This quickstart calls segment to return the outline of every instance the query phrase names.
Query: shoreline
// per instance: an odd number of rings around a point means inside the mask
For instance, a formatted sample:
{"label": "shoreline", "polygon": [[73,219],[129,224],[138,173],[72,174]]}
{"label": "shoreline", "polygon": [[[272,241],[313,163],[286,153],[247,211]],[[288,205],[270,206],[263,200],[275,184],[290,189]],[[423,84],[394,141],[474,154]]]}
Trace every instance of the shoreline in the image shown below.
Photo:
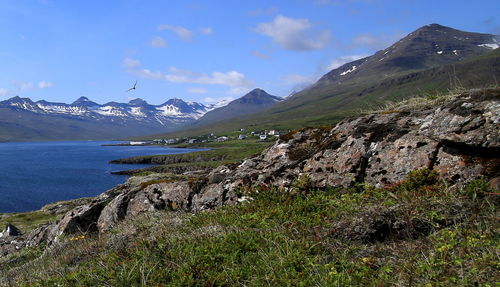
{"label": "shoreline", "polygon": [[[179,146],[151,145],[145,145],[148,146],[163,147],[166,149],[190,149],[190,152],[174,154],[165,154],[143,155],[115,159],[108,162],[109,165],[118,164],[122,164],[127,165],[131,164],[142,165],[152,165],[147,167],[114,171],[109,171],[109,174],[117,176],[128,176],[123,182],[113,186],[110,189],[125,183],[129,178],[142,173],[169,173],[176,174],[200,170],[207,171],[215,168],[217,164],[224,164],[229,163],[234,160],[230,154],[229,150],[225,151],[227,147],[226,145],[202,146],[195,144],[191,147],[188,143]],[[73,199],[61,200],[57,200],[48,203],[37,209],[13,212],[0,212],[0,222],[6,217],[41,212],[48,206],[56,205],[63,202],[68,203],[81,200],[89,197],[84,195]],[[203,156],[196,153],[213,151],[215,153]],[[91,141],[56,141],[59,142],[93,142]],[[236,141],[233,143],[229,144],[230,147],[241,142]],[[96,197],[103,193],[107,192],[109,189],[107,189],[96,195]],[[262,143],[255,142],[255,146],[262,146]],[[40,142],[25,142],[28,143],[42,143]],[[26,143],[24,142],[11,142],[14,143]],[[118,146],[129,146],[127,145],[122,145],[118,144]],[[190,156],[195,153],[197,156]],[[117,146],[112,143],[111,146]],[[129,145],[132,146],[140,146],[138,145]],[[237,159],[240,156],[236,155]]]}
{"label": "shoreline", "polygon": [[[135,166],[114,166],[108,162],[114,159],[126,158],[139,154],[140,157],[155,156],[165,156],[196,152],[203,149],[197,148],[162,146],[156,145],[151,147],[153,150],[148,151],[150,147],[143,147],[141,146],[137,149],[128,149],[130,152],[118,148],[114,150],[121,150],[124,152],[107,152],[105,148],[101,148],[101,142],[89,141],[59,141],[55,142],[9,142],[3,150],[6,155],[9,154],[11,149],[17,150],[17,144],[23,151],[25,146],[31,150],[32,145],[36,147],[41,146],[33,151],[41,150],[41,154],[45,154],[59,150],[59,146],[72,146],[77,145],[88,146],[92,150],[100,150],[100,153],[106,155],[107,159],[101,160],[97,159],[99,164],[90,163],[103,173],[102,177],[100,171],[97,179],[95,179],[93,174],[74,172],[80,164],[81,157],[85,158],[86,150],[80,151],[78,157],[74,158],[69,154],[63,153],[59,158],[67,158],[62,165],[57,168],[67,170],[66,167],[71,167],[67,173],[73,173],[75,178],[78,178],[78,182],[99,182],[106,183],[99,188],[97,183],[83,186],[79,188],[72,187],[68,185],[68,192],[61,193],[59,187],[65,184],[61,181],[57,180],[58,176],[54,177],[56,181],[52,180],[43,182],[42,179],[37,179],[41,187],[40,191],[31,184],[25,185],[17,183],[19,179],[30,178],[30,173],[35,173],[29,165],[23,164],[27,161],[23,158],[20,164],[26,167],[19,171],[14,173],[5,173],[6,178],[12,178],[5,187],[4,205],[0,213],[2,216],[28,213],[40,211],[46,206],[63,201],[77,200],[81,198],[97,196],[119,184],[123,184],[133,173],[127,173],[126,170],[133,170],[140,173],[144,169],[150,168],[154,163],[144,163],[145,165],[139,163]],[[8,189],[16,188],[24,194],[43,194],[51,189],[52,184],[56,186],[55,192],[47,193],[46,200],[38,200],[38,197],[33,197],[32,200],[24,200],[19,196],[9,196]],[[51,160],[44,157],[44,171],[47,170],[45,166],[50,167]],[[11,167],[15,168],[17,165],[6,163],[7,167]],[[103,177],[109,177],[109,180],[103,179]],[[11,144],[13,148],[9,147]]]}

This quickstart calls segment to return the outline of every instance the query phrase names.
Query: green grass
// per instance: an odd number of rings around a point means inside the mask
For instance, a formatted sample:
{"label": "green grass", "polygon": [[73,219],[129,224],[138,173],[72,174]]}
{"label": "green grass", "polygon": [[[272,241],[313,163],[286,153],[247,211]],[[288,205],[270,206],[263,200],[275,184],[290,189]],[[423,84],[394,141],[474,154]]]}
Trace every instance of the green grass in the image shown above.
{"label": "green grass", "polygon": [[57,216],[45,211],[39,210],[38,211],[19,213],[8,213],[0,214],[0,228],[2,229],[9,223],[15,226],[19,229],[25,234],[37,227],[38,225],[49,222],[55,220]]}
{"label": "green grass", "polygon": [[445,183],[438,180],[434,172],[420,170],[412,173],[408,179],[398,184],[381,189],[361,185],[350,189],[309,190],[306,178],[301,178],[289,192],[272,189],[250,188],[240,191],[253,199],[244,203],[194,215],[179,213],[148,213],[125,222],[106,235],[73,238],[31,264],[16,268],[0,267],[7,277],[21,280],[11,285],[50,286],[479,286],[496,286],[500,273],[498,255],[499,239],[498,209],[499,201],[482,179],[460,188],[451,188]]}
{"label": "green grass", "polygon": [[[176,147],[187,148],[211,148],[208,150],[191,152],[191,153],[171,155],[155,155],[135,157],[131,159],[145,159],[149,162],[159,164],[165,168],[174,168],[179,167],[192,168],[196,169],[213,168],[217,167],[223,164],[229,164],[236,163],[246,158],[254,156],[258,154],[273,143],[271,142],[263,142],[255,140],[232,140],[224,142],[214,142],[176,145]],[[168,163],[171,159],[175,159],[173,163]],[[147,174],[148,167],[144,170]]]}

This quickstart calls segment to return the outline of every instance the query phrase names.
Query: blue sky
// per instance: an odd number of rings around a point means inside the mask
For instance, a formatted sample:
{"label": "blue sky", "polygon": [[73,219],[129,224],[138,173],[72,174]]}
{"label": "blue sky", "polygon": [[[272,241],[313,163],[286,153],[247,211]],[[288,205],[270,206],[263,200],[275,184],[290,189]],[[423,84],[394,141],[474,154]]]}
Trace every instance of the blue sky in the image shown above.
{"label": "blue sky", "polygon": [[[17,95],[35,100],[45,100],[69,103],[83,95],[101,104],[110,101],[124,102],[139,97],[153,104],[160,104],[173,97],[206,103],[239,97],[257,86],[276,96],[285,96],[316,80],[330,69],[350,60],[376,52],[423,25],[436,23],[467,31],[500,34],[500,1],[449,1],[405,0],[393,1],[371,0],[289,0],[285,1],[183,0],[115,0],[0,0],[0,101]],[[126,91],[138,79],[137,91]]]}

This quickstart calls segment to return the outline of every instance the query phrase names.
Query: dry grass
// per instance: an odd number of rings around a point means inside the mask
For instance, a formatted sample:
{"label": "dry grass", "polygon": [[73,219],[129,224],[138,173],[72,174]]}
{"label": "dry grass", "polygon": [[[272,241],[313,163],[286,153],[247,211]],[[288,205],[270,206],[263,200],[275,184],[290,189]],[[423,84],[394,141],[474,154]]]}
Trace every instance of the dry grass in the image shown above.
{"label": "dry grass", "polygon": [[359,113],[363,114],[374,114],[372,113],[383,114],[405,112],[410,112],[427,109],[441,105],[451,101],[455,98],[467,94],[475,92],[473,91],[492,89],[499,89],[498,85],[490,87],[472,90],[468,90],[464,88],[458,87],[443,93],[429,94],[417,95],[408,99],[396,102],[388,101],[381,105],[373,109],[369,110],[364,110]]}

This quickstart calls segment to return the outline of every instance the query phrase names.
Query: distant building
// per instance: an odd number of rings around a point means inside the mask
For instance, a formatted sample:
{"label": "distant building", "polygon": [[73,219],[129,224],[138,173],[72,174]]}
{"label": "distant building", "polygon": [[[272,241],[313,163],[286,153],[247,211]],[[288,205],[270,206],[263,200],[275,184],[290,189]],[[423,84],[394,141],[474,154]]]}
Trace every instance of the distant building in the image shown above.
{"label": "distant building", "polygon": [[244,128],[240,128],[240,131],[243,132],[246,130]]}
{"label": "distant building", "polygon": [[246,139],[246,136],[242,134],[241,133],[238,137],[238,140],[241,140]]}
{"label": "distant building", "polygon": [[189,143],[191,144],[199,142],[199,140],[197,139],[189,139],[188,142]]}
{"label": "distant building", "polygon": [[279,132],[276,130],[270,130],[268,133],[268,135],[274,135],[272,136],[276,135],[279,135]]}
{"label": "distant building", "polygon": [[145,142],[136,141],[132,141],[128,144],[133,145],[144,145],[147,143]]}
{"label": "distant building", "polygon": [[266,140],[267,139],[267,135],[265,134],[261,134],[259,137],[260,140]]}
{"label": "distant building", "polygon": [[222,136],[218,138],[217,139],[218,142],[223,142],[228,140],[229,138],[226,136]]}

